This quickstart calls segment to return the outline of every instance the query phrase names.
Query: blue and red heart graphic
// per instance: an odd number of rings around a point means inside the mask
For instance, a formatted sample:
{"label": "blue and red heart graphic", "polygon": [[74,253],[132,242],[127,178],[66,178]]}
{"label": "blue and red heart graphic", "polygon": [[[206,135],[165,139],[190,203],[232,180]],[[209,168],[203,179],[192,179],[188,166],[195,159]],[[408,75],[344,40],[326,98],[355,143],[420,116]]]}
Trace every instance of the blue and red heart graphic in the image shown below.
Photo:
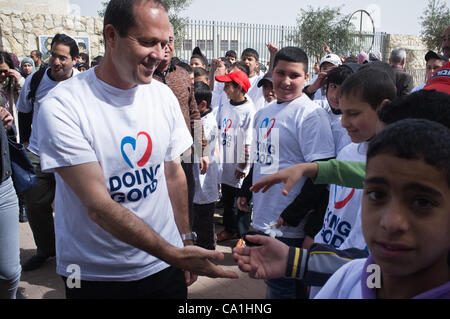
{"label": "blue and red heart graphic", "polygon": [[276,120],[275,118],[269,119],[270,118],[265,118],[262,122],[260,127],[261,129],[265,128],[269,129],[268,130],[264,137],[266,139],[268,138],[275,124]]}
{"label": "blue and red heart graphic", "polygon": [[232,121],[231,119],[227,119],[225,117],[223,123],[224,133],[227,133],[231,127],[232,125]]}
{"label": "blue and red heart graphic", "polygon": [[137,138],[135,138],[128,136],[122,139],[121,146],[121,153],[124,159],[129,166],[133,169],[134,167],[127,154],[125,153],[124,148],[125,145],[130,144],[135,152],[136,147],[137,139],[142,135],[146,137],[147,139],[147,146],[145,151],[143,155],[139,161],[136,162],[139,167],[143,167],[149,160],[151,156],[152,152],[152,140],[149,134],[145,132],[141,132],[137,134]]}

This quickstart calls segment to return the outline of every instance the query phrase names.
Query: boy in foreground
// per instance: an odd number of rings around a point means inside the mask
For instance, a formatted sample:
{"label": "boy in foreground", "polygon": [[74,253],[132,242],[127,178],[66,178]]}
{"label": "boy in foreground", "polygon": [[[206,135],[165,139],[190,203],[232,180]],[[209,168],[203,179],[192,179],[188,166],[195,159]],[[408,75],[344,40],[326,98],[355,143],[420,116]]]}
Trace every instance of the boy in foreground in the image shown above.
{"label": "boy in foreground", "polygon": [[[424,120],[405,120],[392,125],[375,137],[370,143],[367,155],[367,169],[362,209],[362,223],[363,233],[369,249],[372,254],[367,260],[363,259],[356,260],[345,265],[331,278],[318,294],[318,298],[450,298],[448,255],[450,247],[450,176],[450,133],[448,129],[439,124]],[[259,253],[248,248],[235,248],[234,255],[241,269],[254,278],[272,278],[285,274],[288,278],[297,272],[296,267],[300,252],[297,248],[289,248],[279,242],[260,236],[246,236],[251,242],[263,245]],[[381,288],[375,272],[375,277],[366,271],[368,265],[378,264],[383,280]],[[374,278],[375,282],[370,285],[368,281]]]}

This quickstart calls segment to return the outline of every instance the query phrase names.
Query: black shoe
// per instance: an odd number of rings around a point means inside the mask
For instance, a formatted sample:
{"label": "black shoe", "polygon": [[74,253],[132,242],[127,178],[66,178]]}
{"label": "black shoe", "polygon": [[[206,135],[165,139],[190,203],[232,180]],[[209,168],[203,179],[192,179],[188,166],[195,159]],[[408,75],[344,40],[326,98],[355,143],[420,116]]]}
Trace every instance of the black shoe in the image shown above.
{"label": "black shoe", "polygon": [[20,204],[19,207],[19,221],[20,223],[24,223],[28,222],[26,206],[24,204]]}
{"label": "black shoe", "polygon": [[35,270],[39,268],[44,264],[47,259],[54,256],[55,255],[43,255],[37,254],[33,256],[30,259],[22,265],[22,270],[25,271],[30,271]]}

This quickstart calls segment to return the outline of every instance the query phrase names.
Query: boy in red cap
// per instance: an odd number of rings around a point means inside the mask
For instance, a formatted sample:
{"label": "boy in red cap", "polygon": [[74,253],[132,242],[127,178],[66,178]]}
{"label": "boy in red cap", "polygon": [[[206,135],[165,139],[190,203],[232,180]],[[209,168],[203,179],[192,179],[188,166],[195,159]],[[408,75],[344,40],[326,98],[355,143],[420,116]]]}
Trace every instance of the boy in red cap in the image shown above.
{"label": "boy in red cap", "polygon": [[426,90],[435,90],[449,94],[450,94],[450,62],[445,63],[443,67],[437,70],[431,77],[428,81],[424,88]]}
{"label": "boy in red cap", "polygon": [[224,205],[223,222],[225,229],[218,234],[217,241],[219,242],[231,239],[235,239],[248,232],[250,225],[250,213],[237,210],[234,206],[235,200],[242,185],[243,179],[249,171],[250,146],[252,141],[252,132],[255,109],[253,102],[245,96],[251,86],[247,74],[241,71],[234,71],[226,75],[216,77],[217,82],[225,82],[224,91],[229,99],[220,110],[217,116],[220,133],[220,149],[222,168],[221,186],[222,188],[222,200]]}

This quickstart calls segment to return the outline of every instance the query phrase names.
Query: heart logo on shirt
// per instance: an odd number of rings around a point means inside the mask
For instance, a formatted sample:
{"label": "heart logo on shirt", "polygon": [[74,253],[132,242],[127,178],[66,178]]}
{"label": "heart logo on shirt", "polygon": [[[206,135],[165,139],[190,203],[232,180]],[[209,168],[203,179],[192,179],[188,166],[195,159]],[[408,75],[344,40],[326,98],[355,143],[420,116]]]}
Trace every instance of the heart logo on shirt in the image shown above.
{"label": "heart logo on shirt", "polygon": [[145,132],[141,132],[137,134],[137,138],[134,138],[129,136],[122,139],[121,146],[121,152],[124,159],[129,166],[130,166],[133,170],[134,166],[125,151],[125,145],[129,144],[131,145],[133,150],[136,151],[137,140],[141,136],[145,136],[147,139],[147,144],[146,149],[143,155],[139,161],[136,162],[139,167],[143,167],[149,160],[151,156],[152,152],[152,140],[149,134]]}
{"label": "heart logo on shirt", "polygon": [[229,129],[230,129],[232,124],[232,120],[230,119],[227,120],[226,117],[223,122],[224,132],[227,133]]}
{"label": "heart logo on shirt", "polygon": [[266,128],[268,128],[268,130],[264,137],[266,139],[268,138],[275,124],[276,120],[277,119],[273,118],[269,120],[269,118],[265,118],[262,122],[260,127],[261,129]]}
{"label": "heart logo on shirt", "polygon": [[335,209],[341,209],[345,207],[352,198],[353,197],[355,193],[355,189],[352,189],[348,196],[343,200],[338,202],[335,202]]}

